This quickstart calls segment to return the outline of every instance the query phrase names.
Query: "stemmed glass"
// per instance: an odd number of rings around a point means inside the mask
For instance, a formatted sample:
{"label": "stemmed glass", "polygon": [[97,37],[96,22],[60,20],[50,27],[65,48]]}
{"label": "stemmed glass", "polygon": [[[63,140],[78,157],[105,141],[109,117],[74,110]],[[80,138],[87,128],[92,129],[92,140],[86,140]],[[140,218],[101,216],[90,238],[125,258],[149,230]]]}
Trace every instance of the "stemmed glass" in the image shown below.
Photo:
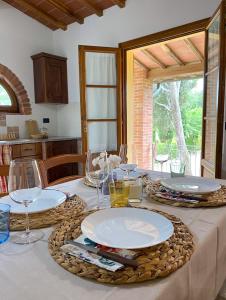
{"label": "stemmed glass", "polygon": [[26,209],[26,228],[25,232],[21,232],[16,234],[12,236],[11,241],[18,244],[26,244],[33,243],[39,240],[43,237],[43,233],[40,231],[30,231],[29,221],[28,206],[35,201],[36,201],[42,190],[42,184],[38,166],[37,161],[32,159],[19,159],[11,161],[10,165],[8,185],[8,189],[10,198],[17,203],[23,204]]}
{"label": "stemmed glass", "polygon": [[107,180],[109,173],[109,167],[106,149],[99,154],[90,150],[87,152],[86,169],[86,176],[90,182],[94,184],[96,186],[98,202],[97,200],[97,207],[95,208],[99,209],[101,205],[100,204],[100,186]]}
{"label": "stemmed glass", "polygon": [[153,151],[154,161],[160,164],[160,170],[162,175],[163,173],[163,167],[164,163],[168,162],[168,161],[170,157],[169,152],[170,154],[170,146],[168,145],[163,145],[160,147],[160,151],[158,153],[158,144],[154,145]]}

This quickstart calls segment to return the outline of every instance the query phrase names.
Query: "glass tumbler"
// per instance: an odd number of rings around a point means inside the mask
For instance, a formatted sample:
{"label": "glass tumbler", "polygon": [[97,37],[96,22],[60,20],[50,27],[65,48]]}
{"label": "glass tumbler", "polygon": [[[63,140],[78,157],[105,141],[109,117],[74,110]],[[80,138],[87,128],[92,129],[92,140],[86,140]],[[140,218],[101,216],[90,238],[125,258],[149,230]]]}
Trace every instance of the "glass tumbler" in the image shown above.
{"label": "glass tumbler", "polygon": [[142,201],[143,191],[143,186],[142,179],[140,178],[134,178],[132,181],[132,179],[127,181],[127,185],[128,184],[130,188],[129,195],[129,203],[140,203]]}
{"label": "glass tumbler", "polygon": [[124,207],[128,206],[128,199],[130,188],[128,184],[127,185],[125,181],[120,180],[120,181],[111,182],[109,185],[110,195],[111,207]]}
{"label": "glass tumbler", "polygon": [[172,160],[170,164],[170,168],[171,176],[172,178],[179,177],[183,177],[185,174],[185,165],[183,161],[179,160]]}
{"label": "glass tumbler", "polygon": [[10,205],[6,204],[0,203],[0,244],[1,244],[8,240],[9,236],[9,232],[10,232],[9,228],[10,218]]}

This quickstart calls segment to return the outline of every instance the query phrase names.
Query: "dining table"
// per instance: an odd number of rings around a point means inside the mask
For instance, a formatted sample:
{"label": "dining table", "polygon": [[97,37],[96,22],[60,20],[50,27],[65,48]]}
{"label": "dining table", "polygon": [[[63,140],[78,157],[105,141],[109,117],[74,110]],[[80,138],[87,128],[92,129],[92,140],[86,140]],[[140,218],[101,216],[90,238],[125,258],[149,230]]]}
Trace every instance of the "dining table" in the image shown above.
{"label": "dining table", "polygon": [[[191,208],[175,207],[161,204],[145,196],[140,205],[168,213],[180,218],[186,224],[193,235],[195,246],[195,250],[190,259],[187,263],[169,276],[141,283],[121,285],[109,285],[79,277],[65,270],[54,261],[48,250],[48,238],[54,227],[42,229],[45,235],[43,239],[33,244],[25,245],[17,245],[10,242],[10,240],[0,246],[0,300],[7,300],[116,300],[142,300],[215,300],[223,284],[226,277],[226,207],[210,208]],[[57,185],[52,188],[68,193],[71,195],[77,195],[85,201],[86,205],[86,210],[92,209],[95,205],[97,200],[96,191],[94,188],[84,185],[83,179],[78,179]],[[163,175],[158,172],[148,171],[148,176],[154,180]],[[219,180],[220,183],[226,185],[226,180]],[[165,178],[171,175],[164,173]]]}

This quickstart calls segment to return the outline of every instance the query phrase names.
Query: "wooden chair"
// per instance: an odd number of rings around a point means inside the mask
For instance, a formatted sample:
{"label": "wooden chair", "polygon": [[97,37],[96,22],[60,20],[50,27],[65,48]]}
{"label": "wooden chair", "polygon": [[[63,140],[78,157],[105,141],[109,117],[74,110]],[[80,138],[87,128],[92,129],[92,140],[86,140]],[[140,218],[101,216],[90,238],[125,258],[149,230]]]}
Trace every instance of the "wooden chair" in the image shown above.
{"label": "wooden chair", "polygon": [[84,155],[72,154],[67,154],[63,155],[60,155],[49,158],[48,159],[39,161],[39,166],[42,179],[44,187],[55,185],[69,181],[81,178],[84,176],[76,175],[68,176],[49,182],[48,177],[48,170],[49,170],[55,167],[72,163],[82,163],[83,165],[83,174],[84,172],[84,166],[86,158]]}
{"label": "wooden chair", "polygon": [[[1,165],[0,168],[0,177],[6,177],[6,184],[7,182],[7,178],[9,175],[9,165]],[[2,197],[8,195],[8,192],[0,192],[0,197]]]}

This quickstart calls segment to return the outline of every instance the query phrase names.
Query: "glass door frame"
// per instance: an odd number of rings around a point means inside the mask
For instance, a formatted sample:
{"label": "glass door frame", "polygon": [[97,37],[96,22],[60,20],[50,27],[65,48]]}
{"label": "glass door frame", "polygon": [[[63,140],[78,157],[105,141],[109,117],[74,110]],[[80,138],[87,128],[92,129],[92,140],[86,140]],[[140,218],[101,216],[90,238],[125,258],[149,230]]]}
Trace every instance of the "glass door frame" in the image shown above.
{"label": "glass door frame", "polygon": [[[88,122],[117,122],[117,151],[113,151],[110,153],[115,153],[119,151],[120,145],[122,142],[122,73],[121,50],[118,48],[109,47],[93,46],[89,46],[79,45],[79,62],[80,84],[80,99],[81,121],[82,145],[82,151],[84,155],[88,149]],[[104,53],[112,53],[116,55],[116,85],[94,85],[86,84],[86,67],[85,62],[86,64],[85,56],[87,52]],[[87,117],[86,88],[116,88],[117,102],[117,109],[116,107],[117,118],[113,119],[88,119]]]}
{"label": "glass door frame", "polygon": [[[226,21],[225,17],[226,11],[226,0],[223,0],[210,20],[205,30],[206,34],[205,43],[205,62],[204,85],[204,96],[203,119],[203,125],[202,146],[201,169],[201,176],[205,175],[205,170],[215,178],[221,178],[222,174],[222,166],[223,144],[224,122],[224,115],[225,93],[226,65],[225,67],[226,59],[226,27],[225,29]],[[220,15],[220,30],[219,34],[220,40],[219,50],[218,75],[218,100],[216,104],[217,105],[216,128],[216,142],[215,157],[215,161],[216,162],[212,163],[205,159],[206,137],[206,127],[207,119],[206,115],[207,109],[207,91],[208,87],[207,83],[210,72],[208,69],[208,30],[212,24]],[[215,70],[213,69],[211,72]]]}

